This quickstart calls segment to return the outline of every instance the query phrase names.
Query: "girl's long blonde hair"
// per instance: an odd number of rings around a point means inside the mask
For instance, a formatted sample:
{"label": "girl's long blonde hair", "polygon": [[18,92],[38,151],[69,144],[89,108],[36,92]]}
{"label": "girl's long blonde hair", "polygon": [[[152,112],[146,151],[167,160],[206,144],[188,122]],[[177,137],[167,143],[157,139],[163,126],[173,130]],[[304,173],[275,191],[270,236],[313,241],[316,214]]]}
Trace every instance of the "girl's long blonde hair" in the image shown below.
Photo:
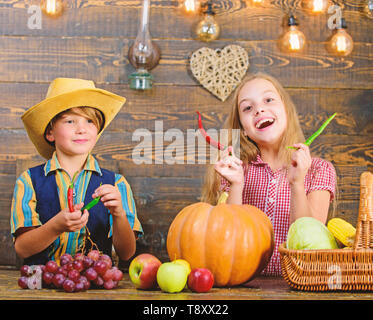
{"label": "girl's long blonde hair", "polygon": [[[286,149],[286,146],[292,145],[295,143],[304,142],[305,140],[299,121],[295,106],[290,97],[281,84],[274,78],[267,74],[259,72],[247,75],[243,80],[235,92],[234,101],[227,119],[224,124],[224,129],[240,129],[239,145],[233,147],[233,149],[240,147],[240,159],[246,164],[256,159],[258,154],[260,156],[260,151],[255,142],[243,134],[244,132],[239,116],[238,105],[238,95],[243,86],[248,82],[254,79],[264,79],[271,82],[279,94],[284,104],[287,117],[287,129],[284,134],[280,143],[279,154],[280,159],[282,159],[284,163],[290,164],[291,150]],[[220,187],[221,177],[215,170],[213,164],[209,164],[207,170],[203,187],[201,201],[215,205],[220,195]],[[228,145],[232,145],[232,137],[231,130],[229,130]]]}

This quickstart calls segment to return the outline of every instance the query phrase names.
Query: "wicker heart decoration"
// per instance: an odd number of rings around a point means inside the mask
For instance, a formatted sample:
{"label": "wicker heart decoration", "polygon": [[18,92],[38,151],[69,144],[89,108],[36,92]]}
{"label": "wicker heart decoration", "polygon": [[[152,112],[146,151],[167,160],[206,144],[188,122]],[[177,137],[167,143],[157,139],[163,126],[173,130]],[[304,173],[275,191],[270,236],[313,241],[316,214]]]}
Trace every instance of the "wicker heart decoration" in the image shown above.
{"label": "wicker heart decoration", "polygon": [[237,45],[229,45],[221,49],[214,50],[206,47],[202,47],[193,53],[190,60],[190,65],[192,73],[202,86],[221,100],[225,101],[241,81],[249,66],[248,54],[243,48]]}

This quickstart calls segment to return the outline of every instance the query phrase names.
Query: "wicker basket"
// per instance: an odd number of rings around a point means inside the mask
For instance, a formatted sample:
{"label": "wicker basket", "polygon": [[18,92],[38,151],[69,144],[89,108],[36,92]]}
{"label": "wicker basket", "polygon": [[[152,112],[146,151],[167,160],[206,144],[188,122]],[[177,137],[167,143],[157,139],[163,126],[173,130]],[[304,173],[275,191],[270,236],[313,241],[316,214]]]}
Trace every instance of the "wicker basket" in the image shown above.
{"label": "wicker basket", "polygon": [[369,172],[364,172],[360,178],[360,194],[359,213],[353,249],[307,250],[292,250],[286,249],[285,244],[280,245],[279,249],[281,260],[282,273],[284,278],[292,289],[307,291],[373,291],[373,203],[373,174]]}

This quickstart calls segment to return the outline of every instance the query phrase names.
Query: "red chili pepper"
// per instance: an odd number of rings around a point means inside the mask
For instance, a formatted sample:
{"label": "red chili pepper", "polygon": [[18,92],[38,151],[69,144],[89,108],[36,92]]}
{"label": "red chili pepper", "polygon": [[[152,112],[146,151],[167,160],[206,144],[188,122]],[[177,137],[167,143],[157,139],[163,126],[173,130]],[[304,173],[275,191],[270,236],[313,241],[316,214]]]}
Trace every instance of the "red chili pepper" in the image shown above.
{"label": "red chili pepper", "polygon": [[202,135],[205,139],[207,143],[220,150],[225,150],[226,148],[225,146],[211,138],[206,132],[202,125],[201,114],[197,111],[196,111],[199,117],[198,120],[199,129]]}
{"label": "red chili pepper", "polygon": [[[199,129],[202,135],[205,139],[207,143],[220,150],[222,150],[224,151],[227,147],[211,138],[206,132],[202,125],[201,114],[197,111],[196,111],[199,117],[198,120]],[[232,153],[230,150],[229,153],[230,157],[232,154]]]}
{"label": "red chili pepper", "polygon": [[74,181],[75,177],[78,172],[75,172],[72,180],[70,185],[69,186],[67,195],[69,211],[72,212],[74,211],[74,207],[73,209],[74,203],[73,195],[74,189]]}

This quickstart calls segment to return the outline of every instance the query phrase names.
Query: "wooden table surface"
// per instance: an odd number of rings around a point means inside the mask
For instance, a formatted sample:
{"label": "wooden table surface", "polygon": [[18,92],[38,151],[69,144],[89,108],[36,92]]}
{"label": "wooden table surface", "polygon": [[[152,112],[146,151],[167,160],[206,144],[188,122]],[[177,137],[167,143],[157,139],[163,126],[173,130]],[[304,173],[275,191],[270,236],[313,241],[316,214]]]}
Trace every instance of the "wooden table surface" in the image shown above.
{"label": "wooden table surface", "polygon": [[150,291],[138,290],[134,287],[129,278],[128,273],[125,273],[117,288],[111,290],[99,289],[90,289],[84,292],[74,293],[66,293],[62,290],[52,289],[31,290],[27,289],[21,289],[18,285],[19,271],[12,269],[0,269],[0,300],[76,300],[74,299],[83,300],[373,300],[373,292],[305,292],[292,290],[282,277],[259,277],[242,286],[230,288],[213,288],[207,293],[193,293],[189,289],[185,289],[181,292],[172,294],[162,292],[159,288]]}

